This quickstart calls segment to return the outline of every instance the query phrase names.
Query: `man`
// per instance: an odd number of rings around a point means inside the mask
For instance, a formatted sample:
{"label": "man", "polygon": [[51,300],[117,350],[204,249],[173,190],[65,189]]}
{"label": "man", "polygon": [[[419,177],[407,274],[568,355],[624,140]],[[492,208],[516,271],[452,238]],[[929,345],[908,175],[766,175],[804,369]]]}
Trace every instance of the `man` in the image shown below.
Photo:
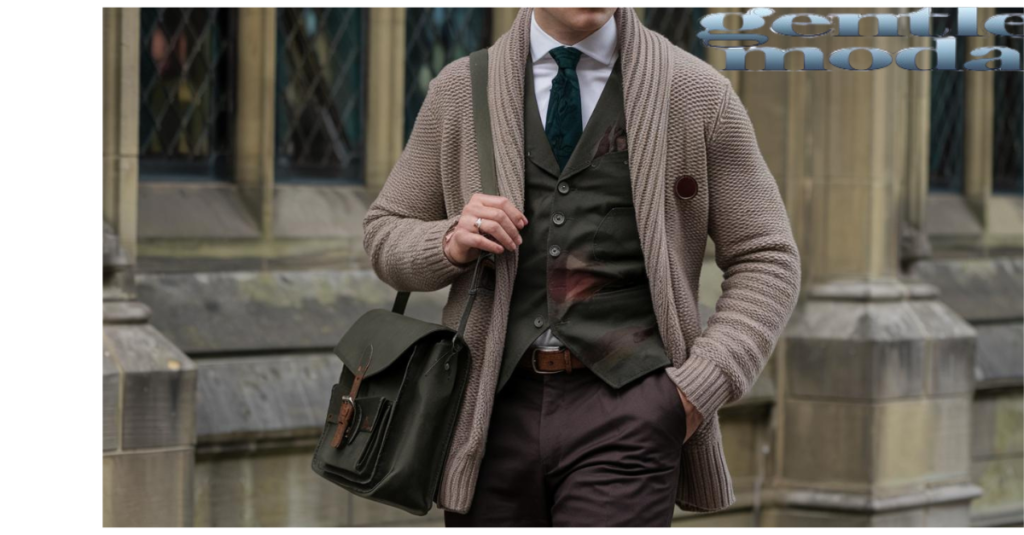
{"label": "man", "polygon": [[[487,270],[465,331],[473,359],[469,382],[436,500],[449,526],[669,526],[676,504],[688,511],[716,512],[736,500],[723,453],[717,410],[744,395],[761,371],[795,305],[800,285],[800,260],[779,191],[760,153],[748,116],[726,77],[641,24],[632,9],[521,9],[511,29],[490,48],[488,91],[499,196],[482,194],[477,160],[468,57],[452,62],[433,80],[406,147],[364,221],[364,243],[378,277],[400,291],[432,291],[451,285],[441,322],[454,328],[467,298],[474,261],[483,250],[496,253],[493,270]],[[724,272],[723,292],[702,333],[696,298],[707,236],[715,242],[715,260]]]}

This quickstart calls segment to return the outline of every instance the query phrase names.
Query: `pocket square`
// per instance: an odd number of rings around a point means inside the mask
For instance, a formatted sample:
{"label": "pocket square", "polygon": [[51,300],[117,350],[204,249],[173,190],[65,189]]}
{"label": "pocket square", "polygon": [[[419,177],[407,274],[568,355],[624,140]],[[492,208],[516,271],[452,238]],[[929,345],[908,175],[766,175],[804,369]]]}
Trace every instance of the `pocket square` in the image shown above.
{"label": "pocket square", "polygon": [[603,134],[598,142],[593,158],[596,159],[604,155],[615,152],[628,151],[627,136],[622,119],[609,126]]}

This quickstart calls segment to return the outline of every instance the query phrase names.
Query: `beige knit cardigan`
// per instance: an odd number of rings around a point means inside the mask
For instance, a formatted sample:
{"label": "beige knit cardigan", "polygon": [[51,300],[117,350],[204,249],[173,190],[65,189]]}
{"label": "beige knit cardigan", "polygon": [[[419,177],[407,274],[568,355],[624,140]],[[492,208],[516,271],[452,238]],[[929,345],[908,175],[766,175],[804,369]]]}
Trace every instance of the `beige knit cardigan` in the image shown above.
{"label": "beige knit cardigan", "polygon": [[[681,449],[681,470],[676,502],[683,510],[707,512],[723,509],[735,501],[731,478],[725,461],[717,410],[744,395],[761,372],[797,301],[801,276],[799,256],[779,190],[760,153],[748,115],[728,80],[712,67],[642,25],[632,8],[620,8],[615,14],[619,37],[633,201],[659,330],[673,365],[665,370],[705,419]],[[472,269],[455,266],[442,254],[442,236],[481,185],[473,130],[470,75],[468,57],[450,63],[432,81],[408,143],[364,220],[364,244],[378,277],[398,291],[432,291],[451,285],[441,322],[454,329],[466,300]],[[470,376],[437,500],[439,508],[464,513],[470,508],[485,445],[502,354],[518,253],[510,251],[497,257],[494,290],[478,296],[467,325],[466,339],[472,354]],[[489,49],[489,98],[499,194],[524,209],[524,73],[529,49],[530,9],[521,9],[510,30]],[[699,278],[708,234],[715,243],[715,262],[724,271],[723,291],[703,333],[697,315]],[[674,193],[676,179],[689,174],[698,182],[697,195],[684,200]]]}

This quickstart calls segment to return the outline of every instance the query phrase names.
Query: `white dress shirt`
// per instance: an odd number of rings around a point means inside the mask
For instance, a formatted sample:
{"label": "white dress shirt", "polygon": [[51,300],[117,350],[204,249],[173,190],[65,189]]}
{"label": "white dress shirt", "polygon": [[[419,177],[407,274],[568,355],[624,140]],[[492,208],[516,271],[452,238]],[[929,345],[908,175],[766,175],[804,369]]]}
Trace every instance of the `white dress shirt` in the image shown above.
{"label": "white dress shirt", "polygon": [[617,27],[613,16],[602,27],[583,40],[575,44],[565,44],[559,42],[549,35],[538,25],[534,14],[531,22],[530,43],[533,68],[535,94],[540,114],[542,126],[546,126],[546,118],[552,82],[558,71],[558,65],[549,53],[551,49],[564,46],[578,49],[582,53],[576,69],[580,85],[582,112],[582,126],[585,128],[610,75],[618,54]]}
{"label": "white dress shirt", "polygon": [[[618,55],[617,27],[613,16],[599,29],[580,42],[573,44],[561,43],[549,35],[538,25],[534,14],[531,21],[530,41],[531,55],[533,63],[534,88],[542,126],[546,126],[546,116],[553,79],[558,73],[558,65],[549,53],[550,49],[566,46],[578,49],[582,53],[576,69],[580,87],[582,114],[582,126],[585,128],[610,75]],[[532,344],[539,346],[559,346],[563,345],[548,328]]]}

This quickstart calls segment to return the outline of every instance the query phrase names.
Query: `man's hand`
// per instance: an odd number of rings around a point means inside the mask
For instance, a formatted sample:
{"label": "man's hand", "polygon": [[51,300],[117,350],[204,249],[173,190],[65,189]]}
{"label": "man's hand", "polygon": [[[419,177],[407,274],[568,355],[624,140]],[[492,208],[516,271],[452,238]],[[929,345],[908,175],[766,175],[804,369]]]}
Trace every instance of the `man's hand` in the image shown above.
{"label": "man's hand", "polygon": [[[443,244],[444,252],[449,259],[457,264],[464,264],[475,260],[482,250],[500,254],[508,249],[515,250],[522,242],[519,232],[528,222],[524,215],[505,197],[476,193],[466,205],[450,239]],[[478,219],[482,222],[478,228],[475,223]]]}
{"label": "man's hand", "polygon": [[686,435],[684,439],[684,443],[690,438],[696,429],[703,421],[703,417],[696,409],[693,404],[689,402],[684,393],[677,387],[677,391],[682,402],[686,416],[687,426]]}

